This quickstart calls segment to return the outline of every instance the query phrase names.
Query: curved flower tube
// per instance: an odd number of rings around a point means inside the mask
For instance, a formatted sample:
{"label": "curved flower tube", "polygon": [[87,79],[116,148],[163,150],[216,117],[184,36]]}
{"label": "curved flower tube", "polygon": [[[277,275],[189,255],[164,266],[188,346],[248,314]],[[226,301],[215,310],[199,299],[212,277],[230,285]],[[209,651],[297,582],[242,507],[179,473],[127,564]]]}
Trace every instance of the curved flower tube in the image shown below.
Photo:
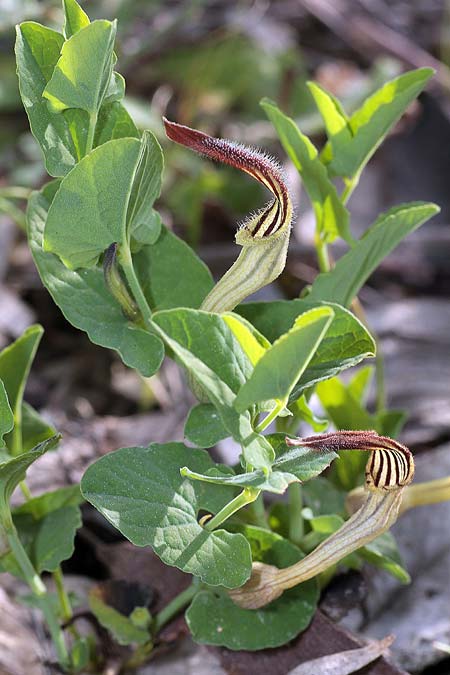
{"label": "curved flower tube", "polygon": [[334,533],[325,540],[313,551],[299,562],[283,569],[261,563],[254,563],[251,577],[247,583],[241,587],[230,591],[230,596],[237,605],[247,609],[256,609],[265,605],[279,597],[284,591],[319,574],[354,551],[368,543],[389,529],[398,518],[404,490],[414,477],[414,460],[408,448],[389,438],[380,436],[374,431],[341,431],[302,439],[286,439],[287,444],[313,448],[321,451],[353,449],[372,452],[366,466],[366,491],[365,500],[357,511]]}
{"label": "curved flower tube", "polygon": [[281,168],[275,160],[259,151],[231,141],[212,137],[204,133],[164,119],[164,123],[167,136],[172,140],[210,158],[237,168],[252,176],[270,190],[274,197],[265,207],[245,220],[236,234],[236,243],[242,246],[242,250],[236,261],[215,286],[203,302],[201,308],[206,311],[219,312],[231,311],[244,299],[277,278],[285,267],[293,209],[292,204]]}
{"label": "curved flower tube", "polygon": [[[450,476],[445,477],[408,486],[404,491],[400,508],[400,515],[412,508],[420,506],[444,502],[450,500]],[[364,487],[358,487],[348,493],[345,506],[347,511],[350,515],[360,508],[365,498]]]}

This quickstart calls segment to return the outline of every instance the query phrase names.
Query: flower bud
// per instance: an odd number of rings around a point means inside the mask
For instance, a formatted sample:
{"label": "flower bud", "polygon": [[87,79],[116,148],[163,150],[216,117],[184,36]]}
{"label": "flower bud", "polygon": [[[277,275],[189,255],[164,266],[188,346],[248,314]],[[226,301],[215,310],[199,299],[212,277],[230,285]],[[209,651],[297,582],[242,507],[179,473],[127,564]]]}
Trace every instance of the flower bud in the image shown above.
{"label": "flower bud", "polygon": [[138,320],[140,316],[139,311],[126,286],[121,276],[117,263],[117,243],[112,243],[104,253],[103,268],[105,281],[109,291],[121,306],[123,312],[127,319],[134,322]]}

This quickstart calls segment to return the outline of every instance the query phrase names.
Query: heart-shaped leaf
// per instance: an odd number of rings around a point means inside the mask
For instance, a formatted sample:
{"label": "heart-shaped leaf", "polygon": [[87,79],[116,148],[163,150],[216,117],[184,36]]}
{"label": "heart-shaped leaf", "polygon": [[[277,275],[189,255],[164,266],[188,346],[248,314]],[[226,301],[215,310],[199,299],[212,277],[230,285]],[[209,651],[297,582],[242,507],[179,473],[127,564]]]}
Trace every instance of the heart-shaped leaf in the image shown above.
{"label": "heart-shaped leaf", "polygon": [[93,343],[116,350],[125,364],[138,370],[143,376],[149,376],[156,372],[161,364],[164,354],[164,346],[159,338],[130,323],[125,317],[120,306],[107,289],[102,269],[96,268],[77,271],[69,270],[56,255],[42,251],[43,230],[50,204],[58,185],[56,181],[47,185],[39,192],[34,192],[29,201],[27,212],[28,238],[32,254],[42,281],[67,320],[76,327],[86,332]]}
{"label": "heart-shaped leaf", "polygon": [[140,546],[150,545],[157,554],[165,563],[197,576],[209,585],[222,585],[230,589],[241,585],[250,577],[251,565],[250,547],[242,534],[232,534],[224,530],[208,531],[198,523],[198,512],[202,509],[218,512],[235,494],[227,487],[218,488],[199,483],[195,484],[180,475],[180,468],[189,462],[197,471],[204,472],[211,468],[213,462],[205,451],[189,449],[180,443],[169,443],[164,445],[153,444],[146,448],[124,448],[103,457],[89,467],[82,479],[81,488],[84,497],[98,509],[118,530],[134,544]]}
{"label": "heart-shaped leaf", "polygon": [[[224,591],[213,589],[201,591],[196,595],[186,613],[186,620],[195,641],[206,644],[226,647],[233,650],[257,650],[277,647],[292,639],[308,626],[316,609],[319,593],[316,581],[312,579],[286,592],[278,599],[259,610],[245,610],[235,605]],[[253,559],[282,568],[296,563],[303,555],[293,544],[274,533],[254,527],[246,527],[241,529],[251,544]]]}

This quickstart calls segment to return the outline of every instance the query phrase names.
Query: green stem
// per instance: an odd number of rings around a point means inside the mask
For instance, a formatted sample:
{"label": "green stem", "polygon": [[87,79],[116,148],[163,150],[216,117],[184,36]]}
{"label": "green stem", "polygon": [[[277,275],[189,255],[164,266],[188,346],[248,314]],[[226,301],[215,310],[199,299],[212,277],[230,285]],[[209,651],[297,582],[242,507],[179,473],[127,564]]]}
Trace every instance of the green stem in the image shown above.
{"label": "green stem", "polygon": [[[61,614],[65,622],[70,621],[73,615],[71,604],[68,595],[64,586],[63,574],[60,566],[59,565],[52,575],[57,592]],[[24,479],[19,485],[26,501],[30,501],[32,498],[32,494]],[[70,626],[69,629],[72,634],[75,638],[79,637],[78,632],[74,626]],[[33,513],[33,517],[37,518],[37,514]]]}
{"label": "green stem", "polygon": [[341,195],[340,199],[343,205],[346,205],[352,194],[359,182],[360,174],[356,174],[352,179],[346,180],[346,186]]}
{"label": "green stem", "polygon": [[288,486],[289,509],[289,539],[296,545],[300,545],[304,535],[304,527],[302,514],[303,500],[302,501],[301,487],[299,483],[293,483]]}
{"label": "green stem", "polygon": [[327,244],[321,240],[317,235],[315,244],[318,262],[320,272],[328,272],[331,266],[330,263],[328,249]]}
{"label": "green stem", "polygon": [[262,494],[261,493],[254,502],[249,505],[249,511],[251,511],[252,520],[257,526],[266,529],[270,529],[269,526],[266,513]]}
{"label": "green stem", "polygon": [[287,401],[283,400],[278,402],[276,406],[273,409],[255,428],[256,433],[260,433],[263,431],[275,420],[286,405]]}
{"label": "green stem", "polygon": [[12,436],[11,455],[15,457],[19,456],[23,451],[22,421],[22,408],[19,404],[14,412],[14,427],[12,432]]}
{"label": "green stem", "polygon": [[154,326],[151,320],[152,313],[135,272],[129,246],[121,244],[118,256],[122,268],[134,298],[142,315],[146,328],[152,332],[154,332]]}
{"label": "green stem", "polygon": [[69,665],[69,657],[64,638],[63,632],[60,627],[57,617],[53,609],[47,590],[40,577],[34,568],[18,536],[14,526],[7,531],[7,538],[12,552],[21,569],[26,581],[37,600],[43,613],[55,648],[60,665],[66,669]]}
{"label": "green stem", "polygon": [[[52,577],[54,581],[62,617],[65,624],[69,623],[73,617],[73,609],[68,594],[64,585],[64,579],[61,567],[59,565],[52,574]],[[80,638],[78,631],[74,625],[70,623],[68,628],[72,636],[76,639]]]}
{"label": "green stem", "polygon": [[379,341],[375,338],[376,344],[375,373],[376,381],[376,412],[379,413],[386,409],[386,400],[385,381],[384,358],[380,348]]}
{"label": "green stem", "polygon": [[187,588],[179,594],[171,601],[156,615],[153,627],[154,634],[157,634],[162,628],[165,625],[191,601],[199,589],[199,584],[194,582]]}
{"label": "green stem", "polygon": [[86,143],[85,155],[89,154],[93,147],[94,140],[95,130],[97,124],[97,120],[98,114],[95,112],[90,114],[89,119],[89,123],[88,132],[87,136]]}
{"label": "green stem", "polygon": [[212,518],[204,525],[204,528],[209,531],[213,530],[229,518],[240,509],[256,500],[261,491],[253,488],[244,488],[243,491],[227,504]]}
{"label": "green stem", "polygon": [[59,565],[53,574],[54,580],[60,605],[63,618],[65,622],[69,621],[72,617],[73,614],[71,604],[66,590],[64,586],[63,574],[60,566]]}
{"label": "green stem", "polygon": [[32,494],[25,481],[26,480],[22,480],[19,485],[22,492],[27,502],[28,501],[32,499]]}
{"label": "green stem", "polygon": [[20,186],[6,186],[4,187],[0,187],[0,196],[9,199],[19,199],[28,200],[33,189]]}
{"label": "green stem", "polygon": [[0,195],[0,211],[5,213],[24,231],[26,231],[26,219],[23,211],[10,201],[6,198]]}
{"label": "green stem", "polygon": [[384,358],[381,351],[379,338],[369,326],[364,309],[359,300],[356,296],[352,302],[351,308],[354,313],[360,320],[370,331],[375,341],[376,345],[375,370],[376,384],[376,412],[381,412],[386,409],[385,373],[384,370]]}

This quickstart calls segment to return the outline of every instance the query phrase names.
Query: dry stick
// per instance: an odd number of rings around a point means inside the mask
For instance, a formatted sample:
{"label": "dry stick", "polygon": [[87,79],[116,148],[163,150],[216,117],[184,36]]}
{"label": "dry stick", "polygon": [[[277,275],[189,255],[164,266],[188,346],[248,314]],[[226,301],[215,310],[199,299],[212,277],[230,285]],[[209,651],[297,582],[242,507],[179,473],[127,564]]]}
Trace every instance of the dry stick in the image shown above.
{"label": "dry stick", "polygon": [[279,597],[284,591],[319,574],[351,553],[374,539],[389,529],[398,518],[404,489],[412,481],[414,474],[414,463],[412,455],[408,448],[389,438],[380,436],[374,431],[340,431],[302,439],[286,439],[286,444],[314,448],[320,452],[346,450],[370,451],[371,455],[366,466],[366,498],[361,507],[334,533],[323,542],[311,553],[297,563],[283,569],[261,563],[254,563],[250,580],[243,586],[228,592],[236,604],[247,609],[256,609],[265,605]]}

